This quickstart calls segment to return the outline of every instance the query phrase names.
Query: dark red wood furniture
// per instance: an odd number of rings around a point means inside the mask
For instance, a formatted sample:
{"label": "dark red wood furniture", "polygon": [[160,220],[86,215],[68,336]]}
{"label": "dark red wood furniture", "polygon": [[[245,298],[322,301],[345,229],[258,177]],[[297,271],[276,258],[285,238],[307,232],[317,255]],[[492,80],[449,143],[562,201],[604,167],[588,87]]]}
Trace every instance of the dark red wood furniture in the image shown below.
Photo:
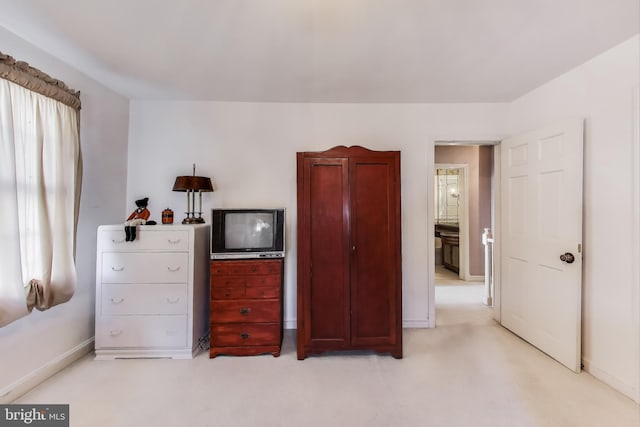
{"label": "dark red wood furniture", "polygon": [[339,146],[324,152],[311,152],[297,153],[298,242],[297,255],[297,356],[301,361],[310,354],[336,350],[368,350],[389,353],[396,358],[402,357],[400,153],[396,151],[372,151],[359,146],[348,147]]}
{"label": "dark red wood furniture", "polygon": [[280,356],[282,337],[282,285],[283,259],[263,260],[251,259],[249,260],[219,260],[211,261],[210,279],[211,283],[210,338],[210,358],[221,354],[234,355],[255,355],[269,352],[275,356]]}

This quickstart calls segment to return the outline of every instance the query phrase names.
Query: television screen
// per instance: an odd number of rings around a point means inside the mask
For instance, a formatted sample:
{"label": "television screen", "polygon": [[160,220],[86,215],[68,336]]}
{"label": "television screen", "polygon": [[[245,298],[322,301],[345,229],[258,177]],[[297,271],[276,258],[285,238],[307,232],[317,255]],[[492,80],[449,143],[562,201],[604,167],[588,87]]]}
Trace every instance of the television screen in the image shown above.
{"label": "television screen", "polygon": [[225,228],[224,232],[225,240],[225,247],[230,250],[249,248],[255,249],[272,248],[274,245],[274,215],[269,212],[229,212],[225,218]]}
{"label": "television screen", "polygon": [[280,208],[272,209],[258,208],[254,209],[212,209],[211,246],[211,259],[271,258],[276,257],[284,257],[285,237],[285,210]]}

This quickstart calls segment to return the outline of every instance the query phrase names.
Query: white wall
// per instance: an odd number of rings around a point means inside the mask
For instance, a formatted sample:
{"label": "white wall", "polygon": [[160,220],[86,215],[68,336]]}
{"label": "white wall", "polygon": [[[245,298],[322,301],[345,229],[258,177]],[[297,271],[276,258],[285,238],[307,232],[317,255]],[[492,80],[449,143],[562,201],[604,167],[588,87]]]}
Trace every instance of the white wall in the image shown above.
{"label": "white wall", "polygon": [[127,140],[129,105],[128,100],[109,90],[0,27],[0,50],[66,82],[72,88],[81,91],[82,108],[81,113],[81,144],[84,163],[83,184],[77,240],[78,244],[76,261],[78,274],[77,290],[71,301],[44,312],[37,311],[7,326],[0,329],[0,403],[10,401],[75,358],[85,354],[93,348],[94,320],[96,229],[99,224],[121,221],[125,206]]}
{"label": "white wall", "polygon": [[640,254],[634,253],[634,224],[639,214],[634,208],[634,194],[639,194],[633,183],[634,163],[634,124],[633,93],[640,83],[640,55],[639,36],[631,39],[522,97],[510,104],[509,113],[513,130],[518,133],[569,117],[585,117],[584,210],[583,330],[583,360],[586,370],[640,402],[640,377],[640,328],[638,319],[640,284],[634,274]]}
{"label": "white wall", "polygon": [[197,163],[197,175],[212,176],[215,192],[203,196],[205,219],[210,223],[210,207],[287,207],[287,257],[285,277],[285,321],[288,328],[296,327],[296,151],[321,151],[337,145],[361,145],[372,149],[401,150],[404,326],[429,326],[429,278],[428,246],[433,233],[427,229],[427,218],[433,217],[432,200],[428,198],[427,177],[433,175],[433,141],[443,135],[469,136],[504,133],[506,106],[502,104],[428,105],[406,104],[313,104],[133,101],[131,105],[127,199],[132,210],[134,199],[148,195],[153,219],[159,220],[161,211],[166,207],[174,209],[176,222],[182,219],[186,203],[184,194],[170,192],[176,175],[191,174],[191,163]]}

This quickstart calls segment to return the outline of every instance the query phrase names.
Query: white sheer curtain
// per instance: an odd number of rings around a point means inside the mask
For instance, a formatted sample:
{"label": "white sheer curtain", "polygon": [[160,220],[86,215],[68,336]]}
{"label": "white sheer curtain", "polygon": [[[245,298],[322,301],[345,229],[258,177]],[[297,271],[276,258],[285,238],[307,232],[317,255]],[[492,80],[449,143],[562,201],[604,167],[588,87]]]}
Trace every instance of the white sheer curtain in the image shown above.
{"label": "white sheer curtain", "polygon": [[67,301],[73,296],[76,281],[74,258],[75,232],[81,173],[78,114],[74,108],[0,78],[0,327],[5,325],[29,313],[33,307],[43,310]]}

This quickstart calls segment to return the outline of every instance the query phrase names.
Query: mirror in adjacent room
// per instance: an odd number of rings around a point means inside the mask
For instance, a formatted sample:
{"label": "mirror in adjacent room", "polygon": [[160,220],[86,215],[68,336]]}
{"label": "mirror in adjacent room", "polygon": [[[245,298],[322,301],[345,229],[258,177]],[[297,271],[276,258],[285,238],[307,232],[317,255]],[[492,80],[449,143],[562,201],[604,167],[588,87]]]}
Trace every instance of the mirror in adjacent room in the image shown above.
{"label": "mirror in adjacent room", "polygon": [[459,219],[461,180],[461,170],[457,168],[445,168],[441,169],[436,169],[435,190],[436,202],[434,205],[436,209],[435,216],[435,223],[455,226],[459,226]]}

